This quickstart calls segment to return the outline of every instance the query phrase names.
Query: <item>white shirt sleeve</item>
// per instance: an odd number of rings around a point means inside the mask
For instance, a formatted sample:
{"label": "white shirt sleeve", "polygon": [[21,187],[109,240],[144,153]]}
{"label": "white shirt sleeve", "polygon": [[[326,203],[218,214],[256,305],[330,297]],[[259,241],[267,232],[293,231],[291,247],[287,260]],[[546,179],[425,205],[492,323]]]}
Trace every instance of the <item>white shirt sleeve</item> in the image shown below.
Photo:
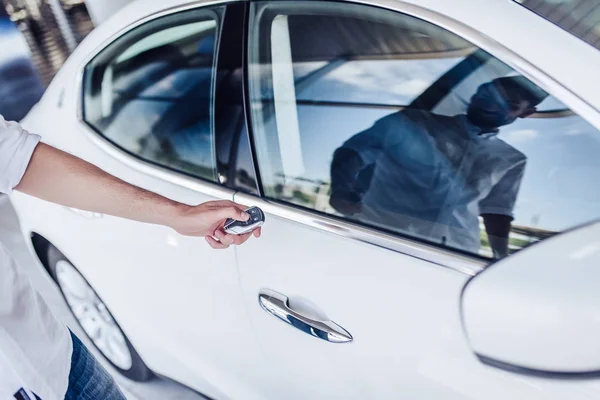
{"label": "white shirt sleeve", "polygon": [[517,197],[525,170],[526,162],[525,157],[505,173],[505,174],[499,182],[494,187],[488,196],[479,202],[479,208],[480,214],[495,214],[513,217],[513,212]]}
{"label": "white shirt sleeve", "polygon": [[26,170],[34,150],[41,138],[37,135],[30,134],[25,130],[16,122],[7,122],[0,114],[0,193],[10,193],[20,182]]}

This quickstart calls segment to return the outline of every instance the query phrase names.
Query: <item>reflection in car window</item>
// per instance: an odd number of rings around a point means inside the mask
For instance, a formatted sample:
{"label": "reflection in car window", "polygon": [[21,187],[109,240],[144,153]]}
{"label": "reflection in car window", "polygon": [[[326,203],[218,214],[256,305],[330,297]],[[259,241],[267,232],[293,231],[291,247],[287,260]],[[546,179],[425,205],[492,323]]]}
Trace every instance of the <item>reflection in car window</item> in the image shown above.
{"label": "reflection in car window", "polygon": [[268,197],[399,235],[485,257],[502,257],[558,232],[600,217],[600,188],[592,183],[600,170],[600,136],[597,130],[559,101],[493,56],[433,24],[408,16],[366,6],[297,2],[293,3],[254,5],[255,18],[250,45],[250,90],[255,141],[263,186]]}
{"label": "reflection in car window", "polygon": [[514,0],[517,2],[530,9],[539,15],[545,18],[598,49],[600,49],[600,2],[597,0]]}
{"label": "reflection in car window", "polygon": [[217,10],[213,13],[194,11],[167,17],[149,23],[125,35],[99,54],[86,68],[84,106],[85,120],[105,137],[123,149],[148,161],[182,172],[211,180],[216,180],[216,161],[213,129],[212,94],[218,15]]}
{"label": "reflection in car window", "polygon": [[[428,59],[422,60],[342,60],[335,68],[331,68],[319,77],[319,85],[308,84],[308,79],[297,83],[296,92],[298,102],[308,101],[331,102],[340,102],[377,105],[382,104],[394,106],[407,105],[432,84],[445,72],[462,60],[465,57],[432,60]],[[294,70],[296,79],[302,80]],[[294,66],[304,64],[295,62]]]}

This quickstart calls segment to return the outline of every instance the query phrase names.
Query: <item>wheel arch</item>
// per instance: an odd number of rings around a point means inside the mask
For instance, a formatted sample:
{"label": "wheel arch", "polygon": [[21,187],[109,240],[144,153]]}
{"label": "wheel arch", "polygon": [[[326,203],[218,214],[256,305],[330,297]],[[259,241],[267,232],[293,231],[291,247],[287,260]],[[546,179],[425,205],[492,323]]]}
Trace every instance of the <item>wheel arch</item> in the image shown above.
{"label": "wheel arch", "polygon": [[35,231],[30,234],[32,246],[36,256],[44,268],[47,273],[50,273],[47,252],[48,254],[48,248],[53,244],[43,236]]}

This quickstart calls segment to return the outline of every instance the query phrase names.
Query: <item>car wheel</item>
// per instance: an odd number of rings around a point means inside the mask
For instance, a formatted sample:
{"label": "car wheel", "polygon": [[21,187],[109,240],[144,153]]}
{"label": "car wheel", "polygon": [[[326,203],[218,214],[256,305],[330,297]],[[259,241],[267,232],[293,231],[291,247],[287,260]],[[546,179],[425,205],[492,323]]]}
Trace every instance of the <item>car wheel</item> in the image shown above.
{"label": "car wheel", "polygon": [[152,373],[142,360],[104,303],[91,286],[68,259],[57,249],[53,246],[49,245],[47,257],[49,272],[61,291],[66,302],[78,323],[100,353],[122,374],[128,378],[137,381],[146,381],[152,377]]}

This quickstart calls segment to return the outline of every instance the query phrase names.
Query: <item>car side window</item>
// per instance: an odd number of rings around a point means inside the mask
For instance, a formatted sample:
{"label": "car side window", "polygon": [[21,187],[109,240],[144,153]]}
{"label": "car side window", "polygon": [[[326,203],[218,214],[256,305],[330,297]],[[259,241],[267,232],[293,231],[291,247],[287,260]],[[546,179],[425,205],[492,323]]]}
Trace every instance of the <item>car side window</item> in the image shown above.
{"label": "car side window", "polygon": [[181,172],[216,182],[216,160],[214,139],[213,90],[216,73],[215,58],[221,14],[221,8],[209,10],[197,10],[176,14],[147,23],[125,34],[99,53],[86,67],[84,82],[84,120],[100,134],[125,151],[146,161]]}
{"label": "car side window", "polygon": [[368,226],[390,233],[480,256],[502,257],[565,229],[600,218],[600,186],[595,184],[600,173],[600,132],[558,100],[501,61],[471,43],[431,23],[403,14],[364,5],[313,2],[273,3],[253,3],[249,56],[250,95],[254,138],[264,190],[267,197]]}

